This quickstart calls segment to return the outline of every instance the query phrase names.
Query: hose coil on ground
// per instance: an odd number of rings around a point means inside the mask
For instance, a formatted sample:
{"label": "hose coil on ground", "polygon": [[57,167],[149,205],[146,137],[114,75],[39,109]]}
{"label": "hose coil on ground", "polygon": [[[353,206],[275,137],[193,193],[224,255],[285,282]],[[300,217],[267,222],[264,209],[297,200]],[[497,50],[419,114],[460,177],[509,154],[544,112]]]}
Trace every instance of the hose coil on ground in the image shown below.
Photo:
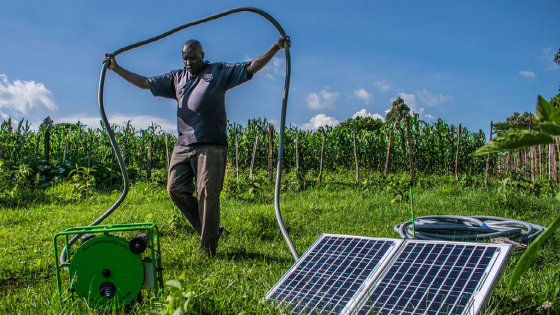
{"label": "hose coil on ground", "polygon": [[512,241],[522,243],[526,243],[534,239],[544,231],[545,227],[539,225],[512,219],[490,216],[466,216],[444,215],[428,216],[418,217],[414,219],[415,227],[415,238],[412,228],[412,219],[407,221],[402,224],[394,226],[394,230],[404,239],[433,240],[458,241],[471,241],[486,242],[498,238],[506,238]]}

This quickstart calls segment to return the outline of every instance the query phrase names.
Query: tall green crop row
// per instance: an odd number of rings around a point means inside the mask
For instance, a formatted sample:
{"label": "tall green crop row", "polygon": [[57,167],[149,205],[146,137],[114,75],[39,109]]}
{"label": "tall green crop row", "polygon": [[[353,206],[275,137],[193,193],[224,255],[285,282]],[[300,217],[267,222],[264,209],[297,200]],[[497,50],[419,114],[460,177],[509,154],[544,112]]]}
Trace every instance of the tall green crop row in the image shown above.
{"label": "tall green crop row", "polygon": [[[283,168],[289,170],[296,167],[296,137],[300,168],[306,170],[319,169],[323,139],[325,139],[325,147],[323,155],[323,164],[325,169],[344,169],[353,170],[355,166],[353,130],[324,126],[315,131],[303,130],[295,126],[288,126],[285,131],[284,139]],[[64,160],[72,164],[87,165],[90,148],[92,163],[101,163],[110,168],[113,154],[107,131],[102,128],[90,128],[78,122],[76,125],[66,124],[53,125],[50,129],[50,151],[49,162],[60,163]],[[411,132],[416,170],[433,173],[453,173],[455,169],[455,159],[457,151],[457,127],[439,119],[435,122],[427,123],[414,116],[411,120]],[[408,170],[409,164],[406,125],[404,121],[393,125],[384,124],[378,132],[360,130],[356,131],[356,141],[359,164],[361,168],[378,171],[384,171],[389,136],[391,132],[391,147],[388,168],[389,172]],[[153,149],[152,169],[167,168],[165,140],[167,136],[170,153],[176,140],[175,136],[165,133],[160,126],[153,124],[145,129],[136,129],[129,121],[125,124],[112,126],[127,167],[139,171],[145,170],[148,143],[152,141]],[[22,119],[15,127],[11,120],[3,121],[0,127],[0,159],[4,164],[33,163],[36,154],[38,163],[45,159],[45,127],[38,131],[32,130],[30,124]],[[255,169],[266,169],[268,165],[269,135],[267,120],[259,118],[248,120],[247,125],[229,124],[227,131],[229,145],[228,160],[235,166],[235,138],[237,134],[238,161],[240,169],[250,167],[256,138],[257,142],[254,161]],[[483,157],[469,157],[469,153],[473,152],[485,143],[484,132],[473,133],[462,127],[459,154],[459,173],[483,173],[487,160]],[[274,136],[273,156],[275,165],[278,151],[279,132],[275,129]],[[115,158],[114,169],[119,169]],[[492,158],[491,167],[496,162]],[[66,154],[63,153],[66,141]]]}
{"label": "tall green crop row", "polygon": [[[55,164],[65,162],[73,164],[86,165],[91,153],[91,163],[105,164],[110,167],[113,157],[111,145],[107,131],[101,128],[90,128],[78,122],[74,125],[54,125],[49,129],[50,139],[49,162]],[[112,125],[117,142],[123,154],[127,168],[142,170],[146,168],[147,151],[148,144],[151,140],[153,149],[152,168],[167,168],[165,138],[168,137],[169,148],[170,152],[176,140],[175,136],[165,133],[159,125],[153,124],[144,130],[137,130],[129,121],[124,126]],[[45,136],[48,130],[44,129],[36,131],[30,130],[30,124],[22,119],[18,124],[18,128],[14,128],[10,119],[0,124],[0,159],[4,164],[13,165],[19,163],[29,163],[34,164],[36,156],[37,163],[41,163],[45,158]],[[113,162],[115,171],[118,167],[116,157]]]}
{"label": "tall green crop row", "polygon": [[[353,130],[324,126],[315,131],[308,131],[291,126],[286,128],[284,137],[283,168],[288,170],[296,167],[296,134],[300,168],[307,170],[319,168],[323,139],[325,137],[325,147],[323,155],[323,164],[326,169],[342,168],[351,170],[355,168]],[[411,117],[411,132],[415,170],[433,173],[454,173],[457,150],[458,128],[441,120],[430,123]],[[378,132],[360,130],[356,131],[356,143],[360,167],[372,170],[383,171],[385,163],[390,131],[391,133],[391,146],[388,169],[391,173],[409,169],[408,144],[405,121],[392,125],[384,124]],[[259,134],[255,160],[255,168],[268,168],[268,129],[266,120],[259,119],[248,121],[247,129],[240,125],[231,125],[228,129],[229,145],[228,158],[235,166],[235,133],[237,133],[239,165],[243,169],[250,165],[256,135]],[[484,172],[487,160],[483,157],[469,157],[469,153],[473,152],[485,143],[485,136],[483,132],[474,133],[463,127],[461,133],[458,168],[459,172],[473,174]],[[273,155],[276,163],[279,134],[275,131]],[[495,165],[495,159],[491,159],[491,166]]]}

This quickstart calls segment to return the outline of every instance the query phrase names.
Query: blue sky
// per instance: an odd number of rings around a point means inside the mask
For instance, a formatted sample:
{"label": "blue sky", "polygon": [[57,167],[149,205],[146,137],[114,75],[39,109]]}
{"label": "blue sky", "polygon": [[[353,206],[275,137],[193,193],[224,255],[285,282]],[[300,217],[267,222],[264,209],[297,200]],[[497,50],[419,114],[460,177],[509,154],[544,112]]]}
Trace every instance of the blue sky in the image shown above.
{"label": "blue sky", "polygon": [[[20,1],[4,1],[0,13],[0,119],[25,117],[37,127],[48,114],[56,122],[75,122],[79,119],[93,128],[99,126],[97,99],[98,82],[104,54],[151,37],[188,22],[239,6],[254,6],[271,14],[292,38],[292,77],[286,122],[310,130],[324,124],[332,125],[357,115],[384,116],[398,95],[425,121],[440,118],[455,126],[460,123],[473,132],[481,129],[488,135],[490,121],[503,121],[515,111],[534,111],[538,94],[549,99],[557,94],[560,83],[560,68],[551,61],[560,46],[559,1],[219,1]],[[280,37],[274,27],[263,18],[253,13],[240,13],[185,30],[152,44],[122,54],[117,57],[119,64],[131,71],[147,76],[159,75],[182,67],[181,46],[190,38],[200,39],[209,61],[237,62],[251,60],[267,50]],[[111,72],[106,79],[105,105],[110,122],[121,124],[128,119],[143,129],[153,121],[169,132],[176,132],[176,101],[152,97],[151,92],[138,89]],[[228,92],[226,103],[229,121],[246,125],[248,119],[263,117],[279,126],[284,76],[284,53],[280,54],[251,81]]]}

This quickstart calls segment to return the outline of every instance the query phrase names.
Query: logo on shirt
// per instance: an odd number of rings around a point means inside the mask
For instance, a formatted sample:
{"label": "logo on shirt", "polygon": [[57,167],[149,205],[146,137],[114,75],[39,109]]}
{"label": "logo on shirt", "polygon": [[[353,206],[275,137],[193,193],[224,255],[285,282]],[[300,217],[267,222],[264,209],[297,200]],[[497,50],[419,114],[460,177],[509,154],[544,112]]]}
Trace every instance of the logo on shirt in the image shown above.
{"label": "logo on shirt", "polygon": [[213,78],[212,74],[206,74],[203,76],[203,80],[205,80],[207,82],[211,81]]}

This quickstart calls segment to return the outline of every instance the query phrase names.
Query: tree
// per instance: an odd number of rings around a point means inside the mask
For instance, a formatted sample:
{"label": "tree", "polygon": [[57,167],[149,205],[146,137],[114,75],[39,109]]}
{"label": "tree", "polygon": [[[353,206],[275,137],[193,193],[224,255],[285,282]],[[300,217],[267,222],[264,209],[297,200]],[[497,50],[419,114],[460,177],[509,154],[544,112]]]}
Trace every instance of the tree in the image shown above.
{"label": "tree", "polygon": [[532,120],[533,126],[531,127],[535,128],[535,120],[536,116],[526,111],[522,116],[519,112],[515,111],[510,117],[507,117],[505,122],[497,122],[493,124],[494,131],[498,133],[501,132],[506,131],[511,128],[524,129],[529,129],[531,118]]}
{"label": "tree", "polygon": [[[557,94],[557,95],[550,100],[550,104],[555,108],[559,107],[560,105],[560,93]],[[555,56],[553,60],[554,62],[560,65],[560,47],[559,49]],[[559,90],[560,92],[560,88],[559,86]]]}
{"label": "tree", "polygon": [[387,123],[394,123],[399,122],[407,116],[410,115],[410,109],[399,96],[392,104],[392,106],[388,113],[386,114],[385,121]]}
{"label": "tree", "polygon": [[41,131],[46,130],[50,130],[54,124],[54,121],[49,117],[51,116],[47,116],[43,121],[39,127],[40,132]]}
{"label": "tree", "polygon": [[380,118],[375,119],[371,117],[364,117],[358,116],[355,118],[351,118],[337,125],[334,129],[344,129],[353,130],[355,126],[357,131],[362,130],[371,131],[376,132],[381,129],[382,124],[383,126],[383,122]]}

